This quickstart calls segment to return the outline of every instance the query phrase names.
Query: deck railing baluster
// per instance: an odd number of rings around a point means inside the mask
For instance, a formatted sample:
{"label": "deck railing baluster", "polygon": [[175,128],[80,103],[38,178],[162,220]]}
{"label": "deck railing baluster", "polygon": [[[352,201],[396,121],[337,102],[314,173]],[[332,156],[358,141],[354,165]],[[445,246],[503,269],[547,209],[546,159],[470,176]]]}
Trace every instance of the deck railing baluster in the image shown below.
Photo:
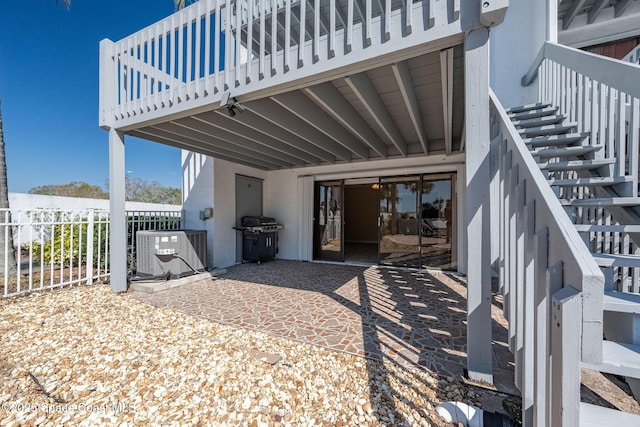
{"label": "deck railing baluster", "polygon": [[[334,0],[201,0],[152,25],[117,42],[110,42],[101,54],[101,84],[115,99],[101,95],[101,126],[112,127],[122,122],[135,123],[149,116],[155,119],[165,111],[186,109],[190,102],[199,109],[205,104],[205,96],[214,95],[206,100],[215,105],[224,92],[233,91],[233,95],[242,97],[246,86],[256,84],[263,89],[265,76],[283,80],[292,71],[315,66],[320,73],[326,71],[323,64],[339,68],[348,63],[348,54],[356,61],[367,60],[367,56],[352,52],[382,45],[389,55],[399,48],[397,43],[388,43],[392,38],[407,39],[409,44],[401,47],[416,47],[431,41],[429,34],[437,18],[449,14],[449,28],[436,27],[433,31],[440,38],[443,31],[449,36],[463,33],[459,18],[461,5],[460,0],[414,2],[410,0],[397,2],[390,0],[364,1],[346,0],[343,4]],[[294,78],[306,78],[310,70],[295,74]],[[415,18],[430,22],[415,27]],[[415,34],[415,28],[425,32],[424,38]],[[114,74],[107,70],[112,62]],[[102,79],[110,80],[102,85]]]}
{"label": "deck railing baluster", "polygon": [[278,30],[277,32],[278,27],[277,18],[278,15],[277,0],[271,0],[271,62],[270,60],[271,68],[271,76],[275,75],[277,72],[277,64],[276,66],[278,48],[277,46]]}

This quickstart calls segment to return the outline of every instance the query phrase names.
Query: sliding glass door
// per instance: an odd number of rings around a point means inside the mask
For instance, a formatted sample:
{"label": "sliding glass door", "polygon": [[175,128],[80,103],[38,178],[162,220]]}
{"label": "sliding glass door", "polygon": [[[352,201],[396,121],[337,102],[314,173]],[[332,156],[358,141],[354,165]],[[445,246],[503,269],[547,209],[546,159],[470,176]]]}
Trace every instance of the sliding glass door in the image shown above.
{"label": "sliding glass door", "polygon": [[457,231],[455,224],[456,201],[453,192],[455,180],[455,174],[439,174],[437,175],[422,175],[422,181],[420,199],[421,237],[421,259],[423,268],[430,268],[453,269],[457,268],[457,263],[454,254],[456,250]]}
{"label": "sliding glass door", "polygon": [[359,262],[416,268],[457,269],[457,243],[455,181],[456,175],[452,173],[426,174],[375,179],[342,180],[319,182],[315,184],[313,258],[320,260]]}
{"label": "sliding glass door", "polygon": [[397,177],[380,179],[379,188],[379,264],[395,265],[420,268],[420,242],[418,208],[418,200],[420,193],[420,177]]}

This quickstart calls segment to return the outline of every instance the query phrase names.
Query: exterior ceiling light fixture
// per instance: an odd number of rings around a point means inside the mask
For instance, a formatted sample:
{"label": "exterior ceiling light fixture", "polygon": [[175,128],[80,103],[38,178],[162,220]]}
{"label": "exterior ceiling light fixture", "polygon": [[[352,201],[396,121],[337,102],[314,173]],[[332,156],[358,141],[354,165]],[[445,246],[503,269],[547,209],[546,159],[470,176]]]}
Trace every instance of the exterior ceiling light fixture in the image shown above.
{"label": "exterior ceiling light fixture", "polygon": [[245,111],[245,107],[241,105],[235,97],[231,97],[230,92],[225,92],[222,97],[220,107],[222,108],[226,108],[227,112],[229,116],[234,117],[237,113],[241,113]]}

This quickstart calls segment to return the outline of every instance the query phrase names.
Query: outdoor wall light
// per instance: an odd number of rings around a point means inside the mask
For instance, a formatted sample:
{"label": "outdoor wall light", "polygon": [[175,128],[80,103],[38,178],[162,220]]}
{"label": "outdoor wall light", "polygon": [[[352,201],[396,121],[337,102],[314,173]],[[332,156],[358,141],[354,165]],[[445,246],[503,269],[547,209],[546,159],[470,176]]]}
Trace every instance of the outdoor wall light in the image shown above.
{"label": "outdoor wall light", "polygon": [[230,92],[226,92],[222,95],[220,107],[227,109],[227,113],[232,117],[239,113],[245,112],[246,108],[239,103],[235,97],[231,97]]}

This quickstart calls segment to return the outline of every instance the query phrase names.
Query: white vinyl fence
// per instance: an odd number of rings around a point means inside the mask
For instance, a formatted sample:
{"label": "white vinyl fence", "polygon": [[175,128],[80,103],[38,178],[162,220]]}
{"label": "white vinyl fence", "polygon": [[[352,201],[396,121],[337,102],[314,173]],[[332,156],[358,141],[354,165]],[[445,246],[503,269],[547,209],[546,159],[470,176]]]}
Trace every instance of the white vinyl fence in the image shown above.
{"label": "white vinyl fence", "polygon": [[[77,284],[88,284],[108,278],[110,257],[109,242],[110,217],[108,211],[99,209],[70,210],[50,209],[16,210],[0,209],[0,296],[5,297],[41,290]],[[135,266],[135,232],[141,230],[166,230],[179,229],[181,225],[181,211],[127,211],[128,227],[128,260],[130,269]],[[15,266],[12,262],[12,251],[15,259]]]}

